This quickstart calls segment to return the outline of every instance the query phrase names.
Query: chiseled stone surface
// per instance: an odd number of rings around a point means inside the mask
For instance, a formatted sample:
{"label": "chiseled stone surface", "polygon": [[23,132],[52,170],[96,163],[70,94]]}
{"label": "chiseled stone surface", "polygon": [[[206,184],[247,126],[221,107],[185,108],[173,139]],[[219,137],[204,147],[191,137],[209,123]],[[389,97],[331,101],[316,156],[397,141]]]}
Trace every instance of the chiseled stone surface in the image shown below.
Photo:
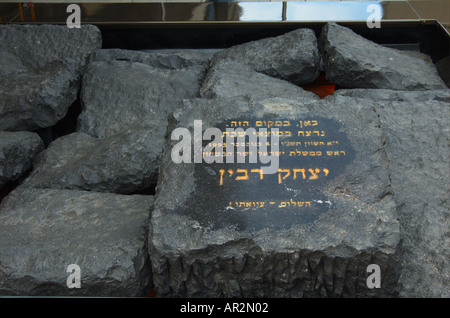
{"label": "chiseled stone surface", "polygon": [[[147,231],[147,224],[153,202],[153,196],[134,195],[128,196],[115,194],[70,190],[39,189],[23,188],[12,192],[0,205],[0,295],[16,296],[145,296],[151,290],[151,275],[146,247]],[[67,280],[72,272],[66,272],[69,264],[77,264],[80,268],[81,288],[67,288]]]}
{"label": "chiseled stone surface", "polygon": [[215,54],[213,58],[214,62],[218,60],[233,60],[248,65],[254,70],[270,76],[286,80],[298,85],[306,84],[313,81],[319,75],[320,67],[320,55],[317,45],[317,39],[314,33],[311,29],[301,28],[276,37],[271,37],[249,42],[231,47]]}
{"label": "chiseled stone surface", "polygon": [[323,28],[319,40],[319,45],[323,60],[327,80],[346,88],[382,88],[400,90],[433,90],[446,88],[434,65],[421,57],[415,57],[395,49],[384,47],[364,38],[347,28],[334,23],[327,23]]}
{"label": "chiseled stone surface", "polygon": [[394,101],[378,106],[380,117],[381,126],[386,136],[386,150],[389,163],[391,184],[397,204],[403,242],[402,273],[400,280],[402,286],[400,296],[405,297],[450,297],[450,220],[449,186],[450,174],[450,147],[450,115],[448,111],[450,107],[449,90],[447,90],[446,103],[438,98],[419,102],[414,96],[405,102]]}
{"label": "chiseled stone surface", "polygon": [[150,57],[145,55],[151,53],[132,53],[125,51],[115,53],[116,59],[106,61],[100,60],[91,62],[83,78],[83,84],[81,94],[82,112],[78,119],[78,131],[86,133],[92,136],[101,138],[113,135],[135,123],[159,118],[163,123],[169,114],[178,107],[183,99],[197,97],[200,85],[206,71],[207,64],[203,62],[199,64],[193,63],[180,68],[164,68],[152,66],[153,61]]}
{"label": "chiseled stone surface", "polygon": [[[157,294],[164,297],[317,297],[339,296],[343,297],[396,296],[399,291],[398,280],[400,273],[399,251],[401,242],[400,227],[397,217],[397,208],[391,188],[383,134],[377,112],[365,102],[343,97],[332,101],[325,100],[305,103],[300,99],[270,98],[256,102],[241,98],[198,99],[187,101],[179,112],[175,112],[171,128],[178,126],[192,129],[193,119],[203,119],[203,129],[216,126],[223,120],[233,120],[240,117],[267,120],[277,118],[294,122],[307,118],[337,125],[336,135],[330,136],[346,146],[348,158],[333,166],[334,175],[315,186],[313,181],[299,181],[299,186],[289,182],[274,183],[265,190],[261,185],[264,200],[277,200],[278,193],[291,194],[292,200],[302,200],[310,189],[314,189],[311,208],[285,214],[282,205],[268,205],[263,209],[254,206],[239,210],[231,200],[252,201],[260,191],[237,181],[225,191],[220,187],[219,167],[238,169],[243,165],[214,165],[203,163],[174,163],[171,159],[171,150],[177,141],[168,141],[160,173],[155,207],[150,224],[149,251]],[[366,284],[367,266],[373,263],[378,264],[383,274],[382,289],[369,289]],[[292,163],[302,165],[315,162],[302,157]],[[322,164],[333,164],[329,158],[322,157]],[[280,159],[280,169],[286,163]],[[262,164],[254,164],[255,169]]]}
{"label": "chiseled stone surface", "polygon": [[0,131],[0,187],[9,182],[16,180],[21,177],[33,167],[33,162],[37,154],[45,148],[42,141],[38,134],[31,132],[22,131],[20,132],[14,132]]}
{"label": "chiseled stone surface", "polygon": [[256,72],[246,65],[241,63],[225,60],[219,60],[212,65],[206,75],[199,92],[200,97],[207,98],[224,97],[249,96],[256,99],[281,96],[284,97],[300,97],[306,99],[304,101],[320,99],[316,94],[304,90],[300,87],[284,80],[271,77],[262,73]]}
{"label": "chiseled stone surface", "polygon": [[145,123],[137,123],[115,135],[104,138],[95,138],[83,133],[77,132],[59,138],[53,142],[36,158],[34,170],[21,186],[26,187],[85,190],[126,194],[142,192],[156,185],[158,171],[165,138],[166,126],[162,120],[153,120]]}
{"label": "chiseled stone surface", "polygon": [[0,36],[1,42],[0,55],[4,61],[0,67],[0,130],[31,130],[52,126],[65,116],[68,109],[76,99],[84,67],[90,54],[101,47],[102,41],[100,31],[96,26],[85,25],[81,28],[70,29],[65,26],[47,25],[0,25]]}
{"label": "chiseled stone surface", "polygon": [[108,61],[117,60],[143,63],[147,65],[162,69],[180,69],[191,66],[200,65],[207,65],[212,57],[218,50],[214,49],[200,49],[190,50],[186,49],[146,50],[139,51],[119,49],[101,49],[91,55],[91,61]]}

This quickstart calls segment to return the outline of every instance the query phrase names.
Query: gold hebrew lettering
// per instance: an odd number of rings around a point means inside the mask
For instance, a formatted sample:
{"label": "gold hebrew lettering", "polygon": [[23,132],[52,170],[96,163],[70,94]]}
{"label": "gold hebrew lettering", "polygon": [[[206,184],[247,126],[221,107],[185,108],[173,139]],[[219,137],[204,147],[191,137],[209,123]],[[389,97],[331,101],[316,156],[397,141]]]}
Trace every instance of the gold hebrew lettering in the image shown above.
{"label": "gold hebrew lettering", "polygon": [[225,170],[221,169],[219,170],[220,174],[220,180],[219,185],[223,185],[223,176],[225,172]]}
{"label": "gold hebrew lettering", "polygon": [[259,173],[260,175],[260,180],[264,179],[263,178],[263,173],[262,169],[251,169],[251,172],[255,173]]}
{"label": "gold hebrew lettering", "polygon": [[305,175],[306,170],[304,169],[293,169],[294,175],[294,180],[296,179],[297,175],[297,173],[302,173],[303,180],[304,179],[306,179],[306,173]]}
{"label": "gold hebrew lettering", "polygon": [[320,169],[317,168],[315,169],[314,169],[311,168],[307,170],[311,173],[311,177],[310,175],[309,180],[315,180],[319,178],[318,175],[319,172],[320,174]]}
{"label": "gold hebrew lettering", "polygon": [[248,174],[248,170],[246,169],[238,169],[237,168],[236,173],[243,173],[245,174],[241,176],[237,176],[236,179],[237,180],[247,180],[249,179]]}
{"label": "gold hebrew lettering", "polygon": [[[290,170],[288,169],[278,169],[278,180],[280,185],[282,182],[282,180],[286,179],[290,174]],[[281,173],[283,172],[286,172],[286,175],[283,177],[281,177]]]}

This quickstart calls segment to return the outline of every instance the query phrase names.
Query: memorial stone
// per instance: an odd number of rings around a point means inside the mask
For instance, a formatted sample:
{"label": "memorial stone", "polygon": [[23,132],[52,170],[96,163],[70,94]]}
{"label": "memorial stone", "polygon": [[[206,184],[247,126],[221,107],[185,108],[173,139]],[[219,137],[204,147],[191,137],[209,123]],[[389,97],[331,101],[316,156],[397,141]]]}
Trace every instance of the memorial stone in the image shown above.
{"label": "memorial stone", "polygon": [[[151,219],[149,249],[158,295],[181,297],[205,296],[210,297],[288,297],[396,295],[399,271],[398,254],[400,239],[395,205],[391,191],[383,146],[383,137],[377,114],[370,106],[353,101],[312,101],[306,104],[300,99],[269,98],[258,102],[242,98],[218,98],[209,100],[197,99],[185,101],[181,111],[175,112],[171,122],[171,129],[184,128],[191,133],[192,149],[180,147],[182,140],[179,136],[167,142],[163,163],[161,167],[155,208]],[[384,273],[382,290],[369,289],[366,284],[367,265],[377,263]],[[245,140],[239,140],[236,136],[243,135],[236,128],[249,131]],[[210,127],[216,128],[223,133],[208,137]],[[258,161],[250,163],[251,151],[258,153]],[[276,167],[273,173],[265,173],[273,163]],[[272,163],[259,162],[270,156]],[[212,158],[223,158],[223,162],[212,162]],[[194,153],[193,160],[186,160]]]}

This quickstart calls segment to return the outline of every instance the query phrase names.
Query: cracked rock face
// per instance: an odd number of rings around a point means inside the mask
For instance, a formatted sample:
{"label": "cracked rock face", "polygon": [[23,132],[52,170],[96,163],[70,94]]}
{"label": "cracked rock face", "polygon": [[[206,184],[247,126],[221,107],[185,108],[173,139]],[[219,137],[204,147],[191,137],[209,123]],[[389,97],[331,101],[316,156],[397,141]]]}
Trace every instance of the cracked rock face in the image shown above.
{"label": "cracked rock face", "polygon": [[168,114],[179,106],[181,101],[186,98],[192,98],[197,96],[199,87],[205,71],[206,63],[198,64],[194,63],[185,67],[173,69],[153,67],[155,63],[151,56],[145,56],[141,51],[138,55],[122,50],[115,60],[104,61],[100,60],[90,63],[88,70],[83,79],[83,86],[81,95],[83,111],[78,119],[78,131],[86,133],[94,137],[102,138],[113,135],[128,127],[133,123],[157,119],[165,121]]}
{"label": "cracked rock face", "polygon": [[[185,102],[182,110],[174,113],[173,127],[192,127],[194,119],[203,119],[203,129],[237,121],[281,120],[292,125],[310,121],[324,132],[322,139],[326,145],[314,147],[314,159],[308,158],[311,153],[294,157],[282,155],[279,165],[281,171],[272,175],[253,174],[250,170],[260,168],[260,164],[240,164],[174,163],[171,158],[171,151],[177,142],[168,141],[159,179],[157,197],[150,225],[149,251],[158,295],[177,297],[299,297],[328,296],[394,296],[398,294],[400,228],[397,218],[397,209],[391,187],[383,133],[375,107],[346,98],[303,103],[301,99],[270,98],[256,102],[243,99],[216,98],[211,100],[198,99]],[[367,265],[377,263],[383,272],[383,289],[368,289],[366,283]],[[303,142],[304,151],[320,138],[311,139],[299,138],[284,138],[281,142]],[[298,169],[297,179],[293,178],[294,169]],[[279,151],[289,151],[285,145]],[[329,133],[333,140],[324,137]]]}
{"label": "cracked rock face", "polygon": [[75,133],[59,138],[50,144],[48,148],[37,157],[34,170],[23,183],[25,187],[85,190],[126,194],[139,192],[155,185],[162,151],[165,138],[165,126],[163,122],[154,120],[143,124],[137,123],[115,135],[101,139],[95,138],[83,133]]}
{"label": "cracked rock face", "polygon": [[448,193],[450,176],[449,167],[449,147],[450,135],[448,125],[450,119],[448,111],[450,104],[450,90],[428,91],[406,91],[356,89],[354,90],[338,90],[334,96],[326,99],[356,99],[362,104],[374,103],[380,120],[380,126],[384,133],[386,158],[389,168],[391,188],[397,207],[402,241],[402,273],[399,279],[401,297],[448,297],[449,271],[450,206],[448,200]]}
{"label": "cracked rock face", "polygon": [[288,97],[300,97],[306,100],[319,100],[318,95],[304,90],[300,87],[289,82],[268,76],[250,69],[247,65],[226,60],[224,61],[219,61],[213,64],[206,75],[199,92],[200,97],[206,98],[225,97],[249,96],[253,98],[275,97],[279,96]]}
{"label": "cracked rock face", "polygon": [[381,46],[358,35],[348,28],[340,26],[335,23],[327,23],[323,28],[319,40],[319,45],[323,60],[327,79],[332,82],[345,88],[382,88],[398,90],[427,90],[446,89],[445,84],[439,76],[434,65],[420,57],[409,56],[398,50]]}
{"label": "cracked rock face", "polygon": [[33,161],[38,153],[44,149],[43,143],[40,137],[36,133],[28,132],[12,132],[0,131],[0,188],[6,183],[16,180],[24,175],[33,165]]}
{"label": "cracked rock face", "polygon": [[137,51],[118,49],[103,49],[96,51],[93,55],[92,53],[91,61],[105,61],[118,60],[143,63],[160,69],[173,69],[171,70],[181,69],[192,66],[200,65],[207,66],[213,55],[217,50],[212,49],[182,50],[171,49],[163,50],[151,50]]}
{"label": "cracked rock face", "polygon": [[305,84],[313,81],[319,74],[320,55],[317,46],[317,38],[312,30],[304,28],[289,32],[283,35],[249,42],[226,49],[215,54],[213,58],[213,62],[219,60],[232,60],[241,63],[246,64],[254,70],[276,78],[284,79],[298,85]]}
{"label": "cracked rock face", "polygon": [[52,126],[65,116],[68,109],[76,99],[83,68],[90,53],[101,47],[101,35],[99,29],[94,26],[86,25],[79,29],[70,29],[65,26],[45,25],[2,25],[0,29],[0,37],[2,44],[0,55],[5,56],[6,60],[0,67],[0,130],[31,130]]}
{"label": "cracked rock face", "polygon": [[450,106],[450,89],[435,95],[447,95],[446,102],[436,98],[418,102],[414,95],[403,102],[394,101],[379,107],[379,111],[382,129],[386,132],[386,150],[388,154],[390,164],[392,189],[398,206],[404,253],[402,261],[403,270],[400,280],[402,287],[401,297],[450,297],[450,291],[448,287],[450,283],[450,219],[449,188],[450,173],[449,169],[450,117],[448,110]]}
{"label": "cracked rock face", "polygon": [[[146,295],[151,287],[148,259],[146,248],[146,227],[154,197],[138,195],[128,196],[113,194],[68,190],[38,189],[20,189],[13,192],[0,204],[0,295],[20,296],[126,296],[133,297]],[[81,272],[81,288],[68,288],[66,284],[70,273],[66,271],[70,264],[79,265]]]}

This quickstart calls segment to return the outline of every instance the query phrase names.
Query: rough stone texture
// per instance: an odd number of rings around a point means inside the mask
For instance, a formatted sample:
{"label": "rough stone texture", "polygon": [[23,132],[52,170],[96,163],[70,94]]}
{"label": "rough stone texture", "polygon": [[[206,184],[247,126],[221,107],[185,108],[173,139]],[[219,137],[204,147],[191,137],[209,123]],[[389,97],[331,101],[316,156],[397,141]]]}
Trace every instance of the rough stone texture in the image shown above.
{"label": "rough stone texture", "polygon": [[170,49],[164,50],[149,50],[139,51],[119,49],[101,49],[92,54],[91,61],[103,61],[120,60],[124,61],[137,62],[152,66],[156,68],[167,69],[172,69],[172,70],[185,68],[190,66],[201,65],[207,66],[214,53],[215,53],[219,50],[213,49],[183,50]]}
{"label": "rough stone texture", "polygon": [[415,58],[398,50],[381,46],[358,35],[349,29],[334,23],[328,23],[324,27],[319,38],[319,45],[323,60],[327,79],[336,84],[348,88],[383,88],[399,90],[414,90],[443,89],[447,87],[439,76],[434,65],[421,57]]}
{"label": "rough stone texture", "polygon": [[313,93],[305,91],[300,87],[283,80],[277,79],[255,71],[243,64],[225,60],[223,61],[218,61],[212,65],[207,74],[199,91],[200,97],[208,98],[223,97],[233,97],[246,95],[255,98],[274,97],[278,96],[289,97],[302,97],[306,100],[314,100],[320,98]]}
{"label": "rough stone texture", "polygon": [[0,29],[0,38],[2,45],[0,49],[0,56],[5,59],[0,68],[0,130],[32,130],[51,126],[63,118],[69,108],[76,99],[81,75],[84,66],[90,53],[101,47],[101,34],[96,26],[85,25],[79,29],[70,29],[65,26],[43,25],[2,25]]}
{"label": "rough stone texture", "polygon": [[448,103],[450,103],[450,89],[437,90],[417,91],[403,91],[384,89],[339,89],[334,92],[333,96],[346,96],[355,98],[360,99],[368,99],[374,101],[378,101],[380,100],[387,101],[410,102],[408,103],[438,101]]}
{"label": "rough stone texture", "polygon": [[99,192],[109,192],[126,194],[139,192],[156,185],[157,175],[165,138],[165,123],[161,121],[151,121],[144,124],[134,124],[127,129],[115,135],[101,139],[94,138],[84,133],[75,133],[59,138],[50,144],[48,148],[36,158],[34,169],[28,178],[23,183],[25,187],[64,189],[89,190]]}
{"label": "rough stone texture", "polygon": [[381,126],[386,135],[386,150],[390,166],[392,187],[399,210],[399,218],[403,241],[403,255],[402,260],[403,270],[400,280],[402,285],[400,297],[450,297],[450,212],[449,193],[450,167],[449,163],[450,153],[449,148],[450,142],[449,121],[450,98],[445,102],[437,100],[430,100],[419,102],[413,97],[407,102],[391,102],[379,107]]}
{"label": "rough stone texture", "polygon": [[219,52],[214,55],[213,62],[221,59],[232,60],[249,65],[254,70],[270,76],[280,78],[291,82],[298,85],[306,84],[313,81],[319,74],[320,55],[317,46],[317,40],[314,32],[310,29],[298,29],[280,36],[268,38],[237,45]]}
{"label": "rough stone texture", "polygon": [[450,178],[449,163],[449,128],[450,90],[428,91],[407,91],[355,89],[353,90],[337,90],[334,96],[326,97],[331,101],[335,99],[356,99],[362,104],[374,104],[380,119],[380,126],[385,136],[386,157],[389,165],[391,187],[397,207],[403,243],[402,252],[402,273],[399,281],[401,286],[400,297],[450,297],[450,291],[448,287],[450,283],[450,227],[449,182]]}
{"label": "rough stone texture", "polygon": [[[252,115],[265,119],[279,116],[293,120],[300,118],[319,116],[335,119],[341,124],[340,131],[348,137],[354,150],[354,158],[340,174],[322,186],[321,191],[331,206],[310,222],[288,220],[280,229],[271,223],[267,215],[253,210],[240,213],[221,205],[222,198],[228,196],[217,188],[218,173],[206,164],[183,163],[175,164],[170,157],[171,149],[175,142],[168,142],[160,173],[154,210],[150,224],[149,250],[158,296],[185,297],[295,297],[336,296],[352,297],[375,296],[396,296],[398,292],[400,232],[388,170],[389,164],[384,147],[384,137],[376,109],[352,99],[342,97],[330,102],[325,100],[305,103],[301,100],[276,98],[262,100],[258,103],[241,98],[228,99],[218,98],[209,100],[201,99],[185,101],[183,110],[175,112],[171,127],[192,127],[193,119],[203,119],[203,129],[215,126],[220,120]],[[382,274],[382,289],[368,289],[366,285],[367,267],[371,263],[379,264]],[[277,215],[282,213],[279,206],[268,212],[277,221]],[[253,221],[263,224],[261,228],[252,228]],[[197,177],[204,169],[203,178]],[[235,188],[239,192],[245,188]]]}
{"label": "rough stone texture", "polygon": [[[31,189],[14,190],[0,205],[0,294],[16,296],[36,295],[41,296],[144,296],[151,289],[151,277],[146,249],[147,223],[153,202],[153,196],[134,195],[130,196],[69,190]],[[70,264],[77,264],[81,270],[81,288],[69,289],[66,284],[69,275],[66,271]]]}
{"label": "rough stone texture", "polygon": [[36,133],[28,132],[10,132],[0,131],[0,188],[6,183],[16,180],[22,176],[32,168],[34,159],[37,154],[45,148],[40,137]]}
{"label": "rough stone texture", "polygon": [[89,68],[83,79],[83,85],[81,94],[83,110],[78,119],[78,131],[86,133],[92,136],[101,138],[113,135],[126,128],[133,123],[154,119],[166,120],[167,115],[180,105],[182,99],[196,97],[205,72],[205,65],[197,64],[174,70],[157,68],[138,62],[115,60],[109,62],[97,61],[89,64]]}

